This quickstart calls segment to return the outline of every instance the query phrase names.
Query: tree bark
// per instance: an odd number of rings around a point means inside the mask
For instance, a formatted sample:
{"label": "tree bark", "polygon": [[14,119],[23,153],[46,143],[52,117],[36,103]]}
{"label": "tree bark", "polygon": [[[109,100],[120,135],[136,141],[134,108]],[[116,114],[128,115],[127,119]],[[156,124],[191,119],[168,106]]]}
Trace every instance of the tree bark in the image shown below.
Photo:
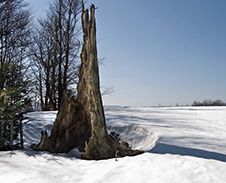
{"label": "tree bark", "polygon": [[10,122],[10,148],[12,151],[13,147],[13,136],[14,132],[13,129],[14,123],[13,125],[14,121],[12,120],[8,121]]}
{"label": "tree bark", "polygon": [[106,124],[100,89],[99,72],[97,56],[96,37],[95,7],[95,6],[91,4],[90,17],[88,10],[84,10],[84,3],[83,5],[82,15],[83,41],[84,41],[82,51],[80,56],[82,61],[80,69],[79,82],[77,88],[77,99],[74,101],[68,97],[66,93],[64,93],[62,106],[61,106],[54,124],[50,137],[47,137],[47,132],[42,132],[42,138],[40,144],[33,144],[32,147],[35,150],[46,150],[52,152],[67,152],[76,147],[78,147],[80,151],[84,152],[81,158],[88,159],[93,159],[97,160],[101,159],[114,158],[116,155],[120,157],[131,155],[136,155],[142,153],[142,151],[134,150],[122,146],[107,133]]}
{"label": "tree bark", "polygon": [[20,125],[20,139],[21,149],[24,149],[23,142],[23,128],[22,119],[19,119]]}

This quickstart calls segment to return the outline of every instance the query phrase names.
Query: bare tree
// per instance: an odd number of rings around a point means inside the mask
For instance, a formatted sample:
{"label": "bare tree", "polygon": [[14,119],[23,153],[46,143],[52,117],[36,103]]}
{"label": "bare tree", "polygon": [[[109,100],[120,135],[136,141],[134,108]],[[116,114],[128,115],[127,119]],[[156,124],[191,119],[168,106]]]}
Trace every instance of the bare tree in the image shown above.
{"label": "bare tree", "polygon": [[[77,25],[78,19],[78,15],[81,10],[81,0],[56,0],[51,4],[49,4],[49,9],[47,12],[47,17],[39,21],[41,31],[37,31],[37,33],[34,38],[34,42],[35,44],[32,56],[34,61],[36,62],[34,70],[39,70],[41,66],[42,73],[42,77],[38,76],[37,75],[36,80],[42,79],[42,82],[39,81],[39,87],[40,99],[43,98],[44,108],[42,109],[49,110],[51,106],[51,108],[56,109],[61,105],[62,95],[64,91],[68,91],[70,93],[75,93],[75,86],[77,83],[78,77],[79,59],[78,55],[81,45],[79,39],[80,30]],[[44,87],[42,93],[40,89],[44,83]]]}
{"label": "bare tree", "polygon": [[31,18],[31,13],[28,8],[28,4],[23,1],[25,0],[2,0],[0,3],[0,89],[3,89],[6,85],[8,73],[8,67],[11,65],[16,65],[21,67],[21,70],[25,64],[25,59],[27,55],[26,53],[28,46],[31,42],[30,36],[31,30],[31,24],[30,26]]}
{"label": "bare tree", "polygon": [[101,86],[101,94],[102,96],[109,95],[113,95],[111,94],[115,92],[115,87],[113,86],[105,87]]}
{"label": "bare tree", "polygon": [[[51,46],[52,42],[51,37],[47,36],[43,30],[42,28],[41,30],[37,30],[36,33],[33,38],[34,42],[34,43],[31,48],[30,53],[31,51],[30,57],[32,60],[32,71],[33,71],[36,84],[36,90],[39,91],[40,101],[42,110],[48,110],[51,100],[52,102],[51,103],[53,107],[53,109],[55,109],[56,103],[52,101],[53,97],[55,94],[50,93],[52,85],[54,88],[53,90],[55,91],[55,85],[57,83],[52,84],[55,80],[55,74],[54,70],[56,66],[55,62],[54,64],[54,59],[52,55]],[[54,75],[54,79],[52,79],[52,75]]]}

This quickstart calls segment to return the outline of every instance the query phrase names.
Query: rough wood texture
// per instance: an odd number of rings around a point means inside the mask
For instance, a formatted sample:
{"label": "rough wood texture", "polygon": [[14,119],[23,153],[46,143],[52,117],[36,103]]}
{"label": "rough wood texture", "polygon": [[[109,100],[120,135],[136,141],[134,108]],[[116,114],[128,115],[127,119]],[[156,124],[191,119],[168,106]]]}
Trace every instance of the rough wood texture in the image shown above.
{"label": "rough wood texture", "polygon": [[84,41],[81,56],[82,63],[80,69],[79,83],[77,87],[77,100],[74,101],[68,97],[65,92],[63,98],[63,103],[57,115],[50,137],[47,137],[47,132],[42,132],[42,138],[40,144],[33,144],[31,147],[35,150],[46,150],[52,152],[67,152],[76,147],[79,147],[80,151],[84,152],[81,158],[88,159],[94,159],[96,160],[101,159],[114,158],[116,153],[118,157],[130,155],[136,155],[142,153],[142,151],[132,150],[124,146],[122,146],[107,133],[104,112],[100,90],[99,75],[99,71],[97,59],[96,36],[95,6],[91,5],[89,17],[89,10],[84,10],[84,6],[83,4],[82,19],[82,26],[84,35],[82,40]]}
{"label": "rough wood texture", "polygon": [[89,122],[89,117],[87,111],[85,110],[85,106],[81,105],[79,101],[77,100],[76,102],[69,98],[67,94],[65,93],[64,92],[63,99],[63,103],[58,112],[56,120],[55,120],[53,128],[49,137],[47,137],[47,132],[42,131],[41,134],[41,139],[40,143],[31,145],[31,148],[35,150],[55,152],[56,153],[67,152],[76,147],[79,147],[81,151],[84,151],[85,143],[89,141],[89,137],[91,136],[91,126]]}

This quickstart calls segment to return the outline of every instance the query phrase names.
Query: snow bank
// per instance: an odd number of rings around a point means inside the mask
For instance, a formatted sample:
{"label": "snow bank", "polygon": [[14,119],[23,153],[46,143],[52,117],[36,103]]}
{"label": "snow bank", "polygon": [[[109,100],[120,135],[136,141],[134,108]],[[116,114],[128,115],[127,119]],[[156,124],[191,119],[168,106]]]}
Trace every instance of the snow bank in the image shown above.
{"label": "snow bank", "polygon": [[140,150],[147,151],[151,150],[159,141],[159,139],[158,135],[154,134],[154,133],[147,130],[142,127],[138,126],[129,125],[119,126],[114,126],[108,125],[107,127],[108,133],[113,132],[115,132],[120,135],[120,141],[124,141],[128,142],[131,148]]}
{"label": "snow bank", "polygon": [[41,135],[41,131],[44,130],[46,130],[49,136],[50,134],[53,126],[53,122],[54,122],[56,117],[57,111],[46,111],[44,112],[34,112],[26,114],[26,117],[28,117],[28,120],[26,120],[23,126],[25,147],[26,145],[28,148],[31,144],[40,142]]}
{"label": "snow bank", "polygon": [[[131,147],[131,148],[146,151],[150,150],[155,146],[159,139],[158,135],[154,134],[154,133],[149,131],[144,128],[139,126],[129,125],[120,126],[119,124],[118,126],[112,125],[107,125],[107,128],[108,132],[114,131],[115,132],[119,134],[121,138],[121,141],[127,141]],[[26,145],[29,146],[33,143],[38,143],[41,137],[41,136],[40,132],[43,130],[47,130],[48,135],[50,135],[53,125],[53,123],[55,120],[57,112],[55,111],[49,111],[47,112],[39,112],[29,113],[25,115],[28,117],[28,120],[24,126],[24,131],[27,133],[24,133],[24,140]],[[80,153],[78,153],[76,149],[73,149],[70,153],[70,157],[74,155],[75,157],[79,157]]]}

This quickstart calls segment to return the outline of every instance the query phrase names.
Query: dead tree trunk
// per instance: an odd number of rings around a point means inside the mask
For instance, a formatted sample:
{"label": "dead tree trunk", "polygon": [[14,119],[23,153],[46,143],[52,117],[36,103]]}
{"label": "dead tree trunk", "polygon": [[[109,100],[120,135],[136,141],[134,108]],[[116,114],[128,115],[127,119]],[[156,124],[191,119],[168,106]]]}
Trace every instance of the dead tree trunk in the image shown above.
{"label": "dead tree trunk", "polygon": [[77,88],[77,99],[74,101],[68,97],[66,93],[64,93],[62,106],[61,106],[54,124],[50,137],[47,137],[47,132],[42,132],[42,138],[40,144],[33,144],[31,147],[35,150],[46,150],[52,152],[67,152],[76,147],[81,151],[85,152],[84,153],[81,158],[88,159],[99,159],[114,158],[116,153],[120,157],[131,155],[136,155],[142,153],[141,151],[130,149],[122,146],[117,142],[107,133],[104,112],[100,90],[99,71],[97,59],[96,36],[95,9],[94,5],[91,6],[90,13],[90,17],[88,10],[84,10],[84,4],[83,7],[82,15],[83,41],[84,41],[81,56],[81,63],[79,81]]}

